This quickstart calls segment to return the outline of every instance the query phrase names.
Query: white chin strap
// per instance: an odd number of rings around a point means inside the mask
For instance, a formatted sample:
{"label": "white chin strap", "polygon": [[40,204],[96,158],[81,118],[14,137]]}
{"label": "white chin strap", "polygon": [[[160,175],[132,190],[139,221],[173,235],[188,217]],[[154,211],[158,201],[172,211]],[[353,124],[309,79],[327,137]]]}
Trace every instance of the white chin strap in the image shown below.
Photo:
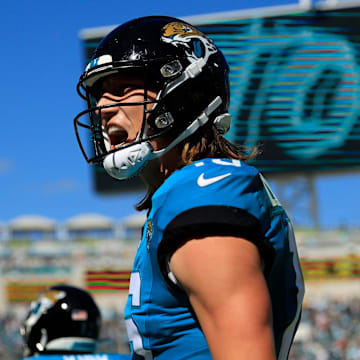
{"label": "white chin strap", "polygon": [[[183,140],[195,132],[195,131],[208,122],[210,114],[214,111],[221,105],[222,101],[220,96],[217,96],[195,120],[175,139],[166,147],[155,152],[149,141],[145,141],[141,143],[130,146],[124,149],[119,150],[106,156],[103,162],[103,166],[109,175],[119,180],[125,180],[138,174],[139,172],[148,161],[162,156]],[[219,117],[224,117],[224,115],[230,120],[230,114],[224,114]]]}
{"label": "white chin strap", "polygon": [[106,156],[103,162],[103,166],[107,173],[111,176],[119,180],[124,180],[130,178],[134,176],[139,172],[146,162],[153,158],[153,149],[149,142],[143,142],[142,143],[133,145],[121,150],[119,150]]}
{"label": "white chin strap", "polygon": [[62,337],[64,338],[59,338],[48,342],[45,349],[48,351],[69,351],[85,353],[91,353],[95,352],[97,347],[97,343],[94,339],[90,338],[70,337]]}

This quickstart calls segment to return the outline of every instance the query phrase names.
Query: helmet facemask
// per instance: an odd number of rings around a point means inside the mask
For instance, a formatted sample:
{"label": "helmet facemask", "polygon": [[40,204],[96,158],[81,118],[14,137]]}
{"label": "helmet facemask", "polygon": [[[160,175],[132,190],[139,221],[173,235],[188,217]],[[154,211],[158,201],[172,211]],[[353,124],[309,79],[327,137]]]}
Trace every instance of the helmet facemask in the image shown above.
{"label": "helmet facemask", "polygon": [[[101,79],[97,74],[97,81],[91,86],[87,86],[87,83],[93,83],[86,78],[80,80],[78,87],[78,93],[87,101],[88,109],[78,114],[74,121],[75,130],[78,141],[83,154],[88,163],[101,164],[106,156],[120,150],[145,141],[149,141],[163,133],[161,132],[149,135],[149,126],[147,120],[152,112],[151,107],[156,105],[160,101],[156,100],[149,100],[148,95],[149,88],[146,76],[145,66],[136,68],[136,72],[126,64],[116,66],[116,73],[113,69],[110,74],[105,73]],[[141,128],[135,140],[130,143],[124,143],[121,138],[111,143],[110,137],[107,133],[104,124],[102,112],[109,108],[118,107],[132,107],[135,106],[143,106],[142,124]],[[131,76],[144,79],[144,96],[143,101],[131,102],[115,102],[106,105],[98,106],[98,101],[102,95],[101,90],[101,84],[106,77],[111,76],[121,76],[122,73],[126,74],[126,78]],[[92,146],[90,150],[85,148],[89,139],[91,139]]]}

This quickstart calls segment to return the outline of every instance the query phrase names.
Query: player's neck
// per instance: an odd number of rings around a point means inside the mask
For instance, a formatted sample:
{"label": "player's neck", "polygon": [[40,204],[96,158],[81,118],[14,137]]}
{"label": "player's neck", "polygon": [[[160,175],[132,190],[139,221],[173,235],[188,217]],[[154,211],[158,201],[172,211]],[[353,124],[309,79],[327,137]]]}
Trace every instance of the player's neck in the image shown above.
{"label": "player's neck", "polygon": [[179,150],[176,146],[167,153],[161,157],[150,161],[144,169],[140,174],[140,176],[147,186],[149,190],[155,191],[171,174],[181,167],[181,158]]}

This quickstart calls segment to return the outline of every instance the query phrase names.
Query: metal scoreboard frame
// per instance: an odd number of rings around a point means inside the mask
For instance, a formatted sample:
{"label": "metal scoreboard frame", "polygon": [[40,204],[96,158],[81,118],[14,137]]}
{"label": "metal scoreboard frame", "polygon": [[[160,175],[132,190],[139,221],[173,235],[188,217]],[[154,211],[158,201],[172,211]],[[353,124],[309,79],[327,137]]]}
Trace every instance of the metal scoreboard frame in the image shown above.
{"label": "metal scoreboard frame", "polygon": [[[326,172],[360,170],[360,21],[360,1],[303,1],[297,4],[202,15],[182,18],[198,27],[211,38],[223,52],[230,66],[230,89],[231,93],[230,112],[233,117],[231,129],[226,136],[232,142],[249,146],[260,145],[263,151],[253,163],[266,175],[320,174]],[[123,182],[113,180],[100,169],[95,170],[95,187],[98,192],[126,191],[143,188],[139,179]],[[84,51],[84,65],[88,61],[94,49],[102,38],[116,26],[84,29],[80,35]]]}

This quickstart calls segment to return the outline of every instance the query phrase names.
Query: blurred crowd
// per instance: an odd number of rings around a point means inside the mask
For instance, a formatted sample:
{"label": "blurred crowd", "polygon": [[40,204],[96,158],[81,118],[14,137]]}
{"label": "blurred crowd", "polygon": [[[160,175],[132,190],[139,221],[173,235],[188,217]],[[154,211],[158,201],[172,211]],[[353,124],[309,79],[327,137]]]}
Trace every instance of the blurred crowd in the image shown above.
{"label": "blurred crowd", "polygon": [[[348,301],[320,300],[304,306],[301,324],[290,355],[289,360],[360,360],[360,299],[353,299]],[[127,338],[122,314],[116,311],[107,311],[103,317],[101,340],[98,351],[128,353]],[[22,356],[22,340],[18,330],[22,318],[14,313],[0,314],[0,359],[13,360],[19,360]]]}
{"label": "blurred crowd", "polygon": [[311,304],[304,306],[301,323],[290,355],[289,360],[360,360],[360,299],[355,299],[344,301],[332,301],[323,299],[315,301]]}

